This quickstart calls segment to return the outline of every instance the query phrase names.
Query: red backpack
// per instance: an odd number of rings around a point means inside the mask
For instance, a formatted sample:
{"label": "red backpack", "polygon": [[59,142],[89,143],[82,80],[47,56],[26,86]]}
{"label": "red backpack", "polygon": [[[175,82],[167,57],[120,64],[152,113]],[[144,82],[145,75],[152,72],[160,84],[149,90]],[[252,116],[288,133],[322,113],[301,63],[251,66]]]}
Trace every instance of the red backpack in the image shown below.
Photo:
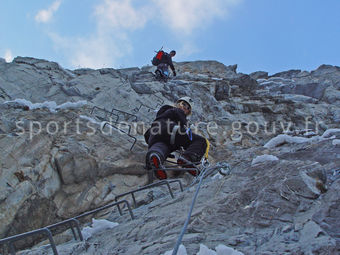
{"label": "red backpack", "polygon": [[159,50],[152,60],[153,61],[151,61],[154,66],[156,66],[160,64],[161,62],[161,60],[164,54],[164,51],[163,50]]}

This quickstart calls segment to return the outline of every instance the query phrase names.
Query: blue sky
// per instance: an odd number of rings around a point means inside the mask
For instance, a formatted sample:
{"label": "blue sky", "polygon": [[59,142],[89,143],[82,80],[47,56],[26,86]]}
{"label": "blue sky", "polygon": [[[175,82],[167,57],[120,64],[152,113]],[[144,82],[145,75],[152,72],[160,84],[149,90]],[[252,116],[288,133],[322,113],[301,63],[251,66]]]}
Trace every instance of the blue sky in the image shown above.
{"label": "blue sky", "polygon": [[81,67],[99,68],[106,67],[118,68],[148,65],[156,50],[163,46],[165,50],[175,49],[177,53],[173,61],[217,60],[227,65],[238,64],[238,71],[246,73],[263,70],[271,74],[291,69],[313,70],[322,64],[340,65],[340,0],[164,0],[4,0],[0,0],[0,56],[10,62],[16,56],[35,57],[57,62],[65,68],[74,69]]}

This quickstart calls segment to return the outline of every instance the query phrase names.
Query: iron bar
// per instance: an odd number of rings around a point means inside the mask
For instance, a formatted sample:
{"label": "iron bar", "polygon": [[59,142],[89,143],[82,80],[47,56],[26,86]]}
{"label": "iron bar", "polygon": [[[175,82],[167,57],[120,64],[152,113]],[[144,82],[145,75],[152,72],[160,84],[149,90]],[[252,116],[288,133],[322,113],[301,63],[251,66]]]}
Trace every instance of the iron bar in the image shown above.
{"label": "iron bar", "polygon": [[70,221],[69,226],[71,229],[73,235],[75,239],[76,241],[77,239],[76,234],[73,227],[71,222]]}
{"label": "iron bar", "polygon": [[58,255],[57,249],[55,243],[51,232],[48,228],[44,228],[44,229],[46,232],[48,236],[53,252],[55,255]]}
{"label": "iron bar", "polygon": [[136,115],[123,111],[115,108],[114,107],[111,111],[112,115],[114,110],[115,111],[123,114],[126,115],[134,117],[134,120],[131,121],[137,121],[137,119],[138,119]]}
{"label": "iron bar", "polygon": [[122,200],[120,201],[106,205],[90,211],[84,213],[73,218],[77,219],[88,216],[90,215],[98,212],[109,208],[115,206],[117,206],[119,209],[119,204],[124,203],[127,205],[131,218],[132,219],[134,219],[135,218],[131,209],[129,202],[126,200]]}
{"label": "iron bar", "polygon": [[70,227],[73,233],[75,240],[77,240],[77,238],[74,230],[72,226],[72,223],[74,223],[77,229],[79,237],[82,242],[83,238],[80,230],[79,221],[74,218],[70,218],[70,219],[65,220],[51,225],[44,227],[50,230],[57,227],[68,224]]}
{"label": "iron bar", "polygon": [[174,167],[168,167],[170,168],[165,167],[167,168],[163,168],[160,170],[169,171],[196,171],[199,169],[195,168],[182,168],[176,167],[178,168]]}
{"label": "iron bar", "polygon": [[129,136],[130,138],[134,139],[134,141],[131,147],[130,146],[130,151],[131,151],[137,141],[137,138],[129,134],[123,130],[118,128],[118,127],[115,126],[108,122],[106,122],[103,126],[103,130],[105,126],[108,125],[109,125],[114,128]]}
{"label": "iron bar", "polygon": [[[167,185],[170,194],[173,199],[174,197],[170,184],[176,182],[180,183],[179,184],[180,189],[183,193],[183,187],[181,181],[177,179],[172,180],[164,180],[141,187],[132,191],[121,194],[115,197],[116,202],[106,205],[79,215],[73,218],[68,219],[39,229],[24,233],[2,239],[0,239],[0,245],[8,243],[11,253],[15,255],[15,247],[13,246],[13,242],[27,237],[33,235],[41,234],[45,234],[48,238],[54,255],[58,255],[57,249],[51,231],[51,229],[64,225],[68,225],[71,230],[76,241],[77,239],[76,233],[73,227],[72,223],[74,223],[78,233],[79,238],[82,242],[83,238],[80,228],[79,219],[109,208],[117,205],[120,215],[122,215],[120,204],[124,203],[126,204],[132,220],[135,218],[132,211],[129,202],[125,200],[116,201],[121,197],[126,195],[131,194],[134,202],[134,206],[137,207],[136,199],[134,193],[140,191],[159,186],[163,185]],[[186,168],[185,170],[196,170]]]}
{"label": "iron bar", "polygon": [[53,237],[50,230],[49,229],[45,227],[46,228],[42,228],[35,230],[31,231],[16,235],[2,239],[0,239],[0,245],[4,244],[8,242],[11,244],[9,244],[10,246],[11,252],[13,255],[13,251],[15,255],[15,249],[13,245],[13,242],[23,239],[29,236],[40,234],[46,234],[50,242],[52,250],[54,255],[58,255],[58,254]]}
{"label": "iron bar", "polygon": [[153,110],[157,110],[156,109],[146,105],[142,103],[141,104],[138,108],[135,108],[134,110],[135,112],[139,112],[140,110],[143,106],[147,108],[148,108],[148,112],[152,111],[151,110],[155,111]]}
{"label": "iron bar", "polygon": [[128,126],[129,128],[127,132],[128,135],[130,135],[131,130],[132,126],[130,124],[122,122],[118,123],[115,123],[115,124]]}
{"label": "iron bar", "polygon": [[26,238],[26,237],[43,233],[47,236],[50,242],[54,255],[58,255],[54,240],[51,231],[51,229],[64,225],[68,225],[71,230],[76,241],[77,239],[76,234],[72,225],[73,222],[76,227],[80,241],[81,240],[82,242],[83,238],[80,228],[79,220],[78,219],[95,213],[109,208],[113,206],[117,206],[122,203],[124,203],[127,205],[131,218],[134,219],[134,216],[132,211],[130,205],[127,200],[121,200],[121,201],[109,204],[93,210],[84,213],[73,218],[68,219],[39,229],[27,232],[9,237],[2,239],[0,239],[0,245],[8,243],[10,250],[11,254],[15,254],[15,249],[13,245],[13,242]]}
{"label": "iron bar", "polygon": [[14,255],[16,254],[16,252],[14,247],[13,242],[10,241],[9,244],[11,254]]}
{"label": "iron bar", "polygon": [[[92,115],[94,111],[94,109],[99,109],[101,111],[105,112],[105,118],[103,119],[107,120],[107,116],[108,114],[110,118],[111,116],[114,115],[117,117],[117,118],[115,122],[116,123],[117,123],[119,119],[119,115],[113,113],[103,108],[102,108],[95,106],[94,106],[91,111],[90,114]],[[99,117],[101,116],[96,116]]]}
{"label": "iron bar", "polygon": [[137,208],[136,198],[135,197],[134,193],[131,193],[132,199],[133,197],[134,207]]}
{"label": "iron bar", "polygon": [[83,237],[79,226],[80,224],[79,220],[78,220],[74,218],[73,218],[76,223],[77,221],[76,229],[77,227],[78,234],[80,238],[81,242],[83,239]]}
{"label": "iron bar", "polygon": [[178,179],[172,179],[174,180],[169,180],[169,184],[170,183],[178,182],[179,184],[179,186],[181,190],[182,193],[183,191],[183,187],[182,182]]}
{"label": "iron bar", "polygon": [[160,105],[164,104],[164,99],[163,99],[155,94],[152,96],[155,96],[160,103]]}
{"label": "iron bar", "polygon": [[[177,179],[175,180],[162,180],[158,182],[153,183],[128,192],[120,194],[116,196],[115,197],[115,201],[118,201],[118,199],[124,196],[131,194],[134,201],[134,205],[136,209],[137,205],[137,203],[135,198],[134,193],[144,190],[159,186],[163,185],[167,185],[169,192],[171,197],[174,198],[174,196],[169,183],[178,182],[180,187],[181,191],[183,191],[183,187],[181,181]],[[122,216],[120,207],[118,204],[118,210]]]}

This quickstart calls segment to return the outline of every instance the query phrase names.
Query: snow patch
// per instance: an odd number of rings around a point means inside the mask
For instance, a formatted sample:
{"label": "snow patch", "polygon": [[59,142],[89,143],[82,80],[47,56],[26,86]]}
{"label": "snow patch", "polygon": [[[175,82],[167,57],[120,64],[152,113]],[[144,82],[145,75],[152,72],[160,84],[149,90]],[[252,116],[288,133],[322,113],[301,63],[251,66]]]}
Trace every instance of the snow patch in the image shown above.
{"label": "snow patch", "polygon": [[196,254],[199,255],[216,255],[216,252],[210,249],[206,246],[202,244],[200,244],[200,249],[198,253]]}
{"label": "snow patch", "polygon": [[107,220],[103,219],[96,219],[92,218],[92,226],[90,227],[86,227],[81,231],[84,239],[87,240],[94,234],[103,230],[107,229],[111,229],[118,225],[120,225],[119,224],[115,222],[111,222]]}
{"label": "snow patch", "polygon": [[205,74],[197,74],[198,77],[203,78],[209,78],[209,76]]}
{"label": "snow patch", "polygon": [[[178,252],[177,250],[177,255],[187,255],[187,252],[185,246],[181,244],[179,247]],[[165,255],[172,255],[173,251],[173,250],[169,251],[168,251],[163,254]]]}
{"label": "snow patch", "polygon": [[340,133],[340,129],[334,128],[336,129],[329,129],[324,132],[322,136],[324,138],[329,138],[335,133]]}
{"label": "snow patch", "polygon": [[219,255],[244,255],[243,253],[236,250],[230,247],[220,244],[215,248],[216,250],[216,254]]}
{"label": "snow patch", "polygon": [[[215,251],[209,248],[203,244],[200,244],[200,249],[197,255],[244,255],[243,253],[236,250],[230,247],[220,244],[217,247],[216,245]],[[177,255],[187,255],[186,249],[184,245],[180,245]],[[173,251],[172,249],[171,251],[167,251],[164,255],[171,255]]]}
{"label": "snow patch", "polygon": [[294,80],[290,79],[288,79],[280,77],[271,77],[267,80],[277,82],[294,82]]}
{"label": "snow patch", "polygon": [[96,120],[93,118],[89,117],[85,115],[82,115],[78,116],[82,119],[84,119],[90,121],[92,123],[96,124],[100,126],[102,125],[102,122],[100,122]]}
{"label": "snow patch", "polygon": [[303,136],[308,137],[312,136],[316,136],[316,133],[311,131],[309,131],[305,133],[304,132]]}
{"label": "snow patch", "polygon": [[212,180],[219,179],[219,180],[223,178],[224,176],[219,173],[218,173],[211,177]]}
{"label": "snow patch", "polygon": [[[292,136],[285,134],[281,134],[273,138],[264,145],[264,147],[269,148],[273,148],[286,143],[297,143],[314,142],[318,142],[331,139],[335,139],[336,138],[335,133],[340,133],[340,129],[334,128],[336,129],[329,129],[324,132],[322,136],[313,136],[309,138],[304,137]],[[309,136],[313,133],[308,133]]]}
{"label": "snow patch", "polygon": [[43,108],[47,108],[48,109],[52,112],[55,112],[60,109],[75,108],[81,107],[87,104],[87,101],[83,100],[76,102],[67,102],[60,105],[57,105],[56,102],[52,101],[46,101],[42,103],[33,103],[25,99],[16,99],[11,101],[7,101],[3,102],[6,104],[9,103],[17,103],[20,105],[27,106],[31,110]]}
{"label": "snow patch", "polygon": [[332,145],[336,146],[339,145],[340,145],[340,139],[335,139],[332,141]]}
{"label": "snow patch", "polygon": [[215,248],[216,251],[213,250],[202,244],[200,244],[200,249],[197,255],[244,255],[243,253],[236,250],[230,247],[220,244]]}
{"label": "snow patch", "polygon": [[273,138],[263,146],[267,148],[272,148],[276,147],[285,143],[304,143],[309,141],[310,139],[311,138],[299,137],[295,137],[284,134],[281,134]]}
{"label": "snow patch", "polygon": [[67,102],[62,104],[56,107],[58,108],[56,108],[57,110],[60,109],[76,108],[77,108],[81,107],[85,105],[87,105],[87,101],[83,100],[75,102]]}
{"label": "snow patch", "polygon": [[282,83],[281,83],[270,81],[265,81],[258,84],[262,86],[271,85],[279,85],[279,86],[284,84]]}
{"label": "snow patch", "polygon": [[[107,123],[109,122],[104,121],[100,123],[100,130],[103,130],[106,124]],[[110,129],[114,129],[113,128],[110,124],[109,127]]]}
{"label": "snow patch", "polygon": [[260,155],[262,156],[258,156],[254,159],[253,159],[251,164],[252,166],[258,163],[266,162],[267,161],[275,161],[279,160],[276,156],[270,155]]}

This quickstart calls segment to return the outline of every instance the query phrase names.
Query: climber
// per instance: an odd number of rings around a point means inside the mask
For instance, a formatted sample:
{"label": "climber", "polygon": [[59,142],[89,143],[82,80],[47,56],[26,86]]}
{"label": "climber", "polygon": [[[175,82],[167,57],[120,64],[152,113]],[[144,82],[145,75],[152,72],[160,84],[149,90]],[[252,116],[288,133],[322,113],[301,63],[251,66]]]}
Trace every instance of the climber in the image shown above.
{"label": "climber", "polygon": [[[151,126],[144,135],[146,143],[148,144],[148,151],[146,155],[146,165],[148,170],[153,169],[155,176],[159,179],[166,179],[167,175],[165,171],[161,170],[163,162],[166,160],[170,153],[183,147],[185,150],[182,156],[185,159],[191,162],[199,162],[207,149],[208,141],[201,136],[193,133],[191,131],[187,126],[187,117],[192,113],[193,101],[190,97],[185,96],[178,99],[174,106],[166,105],[162,106],[157,113],[156,117]],[[187,164],[184,160],[178,159],[177,164]],[[198,172],[190,169],[189,173],[196,176]]]}
{"label": "climber", "polygon": [[176,76],[176,72],[172,61],[172,56],[173,58],[176,54],[176,51],[174,50],[170,51],[170,53],[167,53],[162,50],[160,50],[160,52],[159,50],[154,58],[153,57],[152,64],[156,66],[157,66],[157,68],[155,72],[156,76],[164,77],[168,77],[169,75],[168,67],[170,66],[171,70],[172,70],[173,76]]}

